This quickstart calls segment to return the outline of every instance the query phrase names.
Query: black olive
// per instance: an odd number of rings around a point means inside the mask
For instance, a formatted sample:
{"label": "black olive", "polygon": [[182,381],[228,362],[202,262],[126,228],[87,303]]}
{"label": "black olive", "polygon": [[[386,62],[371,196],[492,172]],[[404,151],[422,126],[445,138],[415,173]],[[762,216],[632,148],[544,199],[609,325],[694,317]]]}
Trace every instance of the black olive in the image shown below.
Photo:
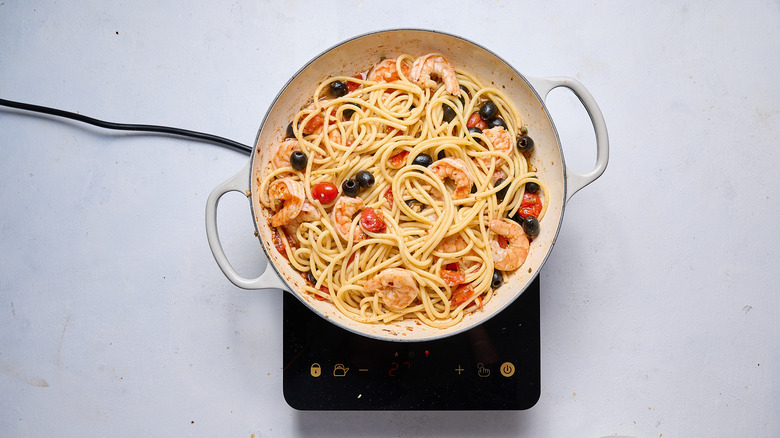
{"label": "black olive", "polygon": [[479,113],[483,120],[489,120],[495,118],[498,113],[498,107],[491,101],[486,101],[480,108]]}
{"label": "black olive", "polygon": [[445,151],[443,150],[441,150],[437,155],[437,159],[441,160],[442,159],[446,157]]}
{"label": "black olive", "polygon": [[295,137],[294,131],[293,124],[294,123],[290,122],[287,127],[286,132],[286,137],[284,138],[291,138]]}
{"label": "black olive", "polygon": [[519,152],[527,153],[532,151],[534,147],[534,142],[532,138],[528,136],[521,136],[517,141],[517,148],[521,151]]}
{"label": "black olive", "polygon": [[494,270],[492,277],[491,284],[491,288],[495,289],[499,287],[503,284],[503,276],[500,271],[496,270]]}
{"label": "black olive", "polygon": [[433,164],[433,160],[431,156],[427,154],[418,154],[414,159],[412,163],[412,164],[427,167]]}
{"label": "black olive", "polygon": [[349,103],[344,104],[345,107],[342,113],[343,117],[347,120],[351,119],[352,115],[354,114],[355,110],[360,108],[359,106],[351,102]]}
{"label": "black olive", "polygon": [[461,104],[465,106],[465,100],[463,96],[464,94],[468,96],[470,96],[468,89],[463,85],[459,85],[461,91],[461,95],[459,97]]}
{"label": "black olive", "polygon": [[456,111],[450,106],[446,104],[442,104],[443,114],[443,121],[448,123],[452,121],[456,116]]}
{"label": "black olive", "polygon": [[533,182],[527,182],[525,185],[525,191],[531,193],[538,193],[540,189],[540,187],[537,183]]}
{"label": "black olive", "polygon": [[[503,201],[506,195],[509,188],[509,184],[507,186],[499,190],[496,194],[497,197],[499,201]],[[501,185],[505,180],[504,178],[501,178],[494,183],[494,187],[497,187]]]}
{"label": "black olive", "polygon": [[536,217],[532,216],[527,216],[529,217],[524,218],[522,222],[522,226],[524,231],[526,235],[530,237],[535,237],[539,235],[540,229],[539,223]]}
{"label": "black olive", "polygon": [[375,179],[373,175],[368,171],[362,170],[356,173],[355,180],[357,181],[361,188],[367,188],[373,186]]}
{"label": "black olive", "polygon": [[476,184],[472,184],[471,190],[470,193],[473,194],[477,192],[477,188]]}
{"label": "black olive", "polygon": [[330,83],[330,92],[332,96],[337,97],[342,97],[348,93],[347,83],[340,81],[335,81]]}
{"label": "black olive", "polygon": [[482,134],[483,132],[480,128],[476,127],[472,127],[467,130],[473,135],[474,134]]}
{"label": "black olive", "polygon": [[293,151],[290,157],[290,163],[293,169],[298,171],[302,171],[307,167],[308,158],[306,154],[301,151]]}
{"label": "black olive", "polygon": [[504,120],[500,117],[494,117],[488,121],[488,125],[490,128],[499,127],[499,126],[505,128],[503,129],[507,129],[507,126]]}
{"label": "black olive", "polygon": [[356,197],[359,193],[360,189],[360,185],[356,180],[352,179],[348,179],[343,182],[342,187],[342,191],[344,195],[351,197]]}
{"label": "black olive", "polygon": [[307,279],[311,286],[313,286],[315,285],[317,280],[311,271],[308,271],[307,274]]}

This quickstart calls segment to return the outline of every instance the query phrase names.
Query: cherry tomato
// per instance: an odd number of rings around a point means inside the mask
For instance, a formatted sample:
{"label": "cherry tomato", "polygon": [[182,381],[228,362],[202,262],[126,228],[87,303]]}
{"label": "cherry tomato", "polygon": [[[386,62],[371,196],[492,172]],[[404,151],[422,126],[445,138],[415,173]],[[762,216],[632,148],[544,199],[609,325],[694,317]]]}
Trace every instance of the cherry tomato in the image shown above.
{"label": "cherry tomato", "polygon": [[284,242],[281,237],[281,235],[277,229],[274,229],[273,238],[273,243],[276,250],[287,260],[286,246],[285,248]]}
{"label": "cherry tomato", "polygon": [[518,213],[523,219],[529,216],[538,217],[542,210],[543,206],[540,198],[537,193],[524,192],[523,199],[519,208]]}
{"label": "cherry tomato", "polygon": [[391,207],[394,199],[393,196],[392,188],[389,188],[385,191],[384,196],[385,198],[390,205]]}
{"label": "cherry tomato", "polygon": [[363,211],[361,215],[360,223],[363,229],[369,232],[377,233],[385,230],[386,226],[384,222],[384,217],[382,212],[376,210],[371,207],[366,207]]}
{"label": "cherry tomato", "polygon": [[337,186],[331,183],[327,182],[322,182],[315,185],[312,189],[312,196],[322,204],[328,204],[334,201],[339,194]]}
{"label": "cherry tomato", "polygon": [[[347,81],[347,88],[348,92],[352,92],[358,89],[361,85],[360,83],[349,81]],[[354,78],[359,79],[363,79],[363,77],[359,74],[354,76]]]}
{"label": "cherry tomato", "polygon": [[324,122],[324,118],[321,114],[317,114],[309,120],[306,124],[303,129],[303,134],[308,135],[314,133],[318,129],[323,126]]}
{"label": "cherry tomato", "polygon": [[446,269],[441,269],[440,275],[447,285],[451,286],[457,286],[463,284],[465,281],[465,275],[460,272],[456,270]]}
{"label": "cherry tomato", "polygon": [[451,300],[451,306],[456,307],[468,301],[472,297],[475,292],[471,284],[466,284],[458,287],[453,294]]}
{"label": "cherry tomato", "polygon": [[405,162],[406,158],[409,154],[409,152],[407,151],[403,151],[389,158],[389,164],[393,167],[397,167],[395,168],[402,166]]}
{"label": "cherry tomato", "polygon": [[479,112],[474,112],[469,118],[467,122],[467,128],[471,128],[476,127],[480,129],[480,130],[484,130],[488,128],[487,122],[480,116]]}

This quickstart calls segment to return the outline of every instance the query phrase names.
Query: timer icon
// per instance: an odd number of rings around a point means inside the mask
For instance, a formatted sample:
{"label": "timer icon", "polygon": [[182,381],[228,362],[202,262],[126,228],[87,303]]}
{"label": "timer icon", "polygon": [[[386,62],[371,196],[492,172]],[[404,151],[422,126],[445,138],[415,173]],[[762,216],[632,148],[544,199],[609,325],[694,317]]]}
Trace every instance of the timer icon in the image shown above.
{"label": "timer icon", "polygon": [[505,362],[501,365],[500,370],[501,374],[505,377],[510,377],[514,374],[515,370],[515,369],[514,365],[510,362]]}

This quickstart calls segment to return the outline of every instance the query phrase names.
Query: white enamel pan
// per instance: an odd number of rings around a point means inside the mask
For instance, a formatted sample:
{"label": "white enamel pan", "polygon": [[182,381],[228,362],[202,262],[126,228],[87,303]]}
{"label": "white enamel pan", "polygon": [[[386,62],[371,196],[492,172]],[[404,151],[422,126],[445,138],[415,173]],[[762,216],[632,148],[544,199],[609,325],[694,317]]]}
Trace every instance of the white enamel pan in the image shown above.
{"label": "white enamel pan", "polygon": [[[218,265],[231,282],[241,288],[254,290],[279,289],[293,294],[315,313],[346,330],[373,338],[392,341],[424,341],[450,336],[477,326],[501,311],[518,297],[538,274],[553,247],[561,225],[565,206],[572,195],[598,178],[605,170],[608,160],[608,136],[603,116],[592,96],[580,82],[567,77],[537,78],[523,76],[504,60],[485,48],[457,36],[426,30],[398,29],[367,34],[350,39],[327,50],[309,62],[291,78],[272,103],[260,126],[251,158],[243,169],[213,190],[207,201],[206,224],[208,241]],[[343,315],[329,301],[320,301],[302,290],[306,280],[288,264],[274,247],[268,215],[258,203],[257,171],[261,173],[270,157],[269,146],[283,138],[288,124],[300,106],[310,98],[318,84],[332,75],[350,75],[367,69],[383,57],[394,57],[402,53],[417,56],[432,52],[443,53],[453,65],[473,73],[484,82],[501,88],[517,106],[535,144],[531,161],[549,187],[548,210],[540,223],[542,231],[532,242],[528,257],[522,268],[512,273],[482,310],[472,313],[455,326],[445,329],[437,329],[407,321],[388,324],[368,324],[357,322]],[[230,190],[245,193],[249,198],[257,235],[268,259],[264,272],[258,278],[246,278],[238,274],[226,257],[218,236],[216,218],[219,199]],[[545,106],[545,100],[549,92],[556,87],[568,88],[583,103],[595,130],[597,157],[594,169],[584,175],[568,172],[555,126]]]}

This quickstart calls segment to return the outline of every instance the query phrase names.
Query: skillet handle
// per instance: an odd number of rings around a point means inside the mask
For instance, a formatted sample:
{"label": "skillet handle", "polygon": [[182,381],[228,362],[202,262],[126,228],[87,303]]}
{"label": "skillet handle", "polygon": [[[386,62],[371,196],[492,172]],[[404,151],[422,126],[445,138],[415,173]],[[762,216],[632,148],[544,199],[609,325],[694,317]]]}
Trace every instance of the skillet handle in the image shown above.
{"label": "skillet handle", "polygon": [[265,270],[258,278],[248,279],[237,273],[228,260],[221,243],[217,229],[217,208],[219,200],[226,193],[236,191],[245,194],[249,192],[249,184],[252,166],[250,160],[244,168],[235,175],[215,188],[208,197],[206,208],[206,232],[209,245],[219,267],[230,281],[240,288],[257,290],[264,289],[274,289],[289,290],[273,268],[269,266],[267,260]]}
{"label": "skillet handle", "polygon": [[566,180],[567,186],[566,203],[578,191],[600,177],[608,165],[609,143],[605,120],[595,100],[588,90],[577,80],[567,77],[554,77],[552,78],[527,78],[531,84],[545,101],[549,92],[558,87],[565,87],[572,91],[584,106],[590,118],[595,131],[597,151],[596,163],[593,170],[585,174],[578,174],[570,172],[566,169]]}

